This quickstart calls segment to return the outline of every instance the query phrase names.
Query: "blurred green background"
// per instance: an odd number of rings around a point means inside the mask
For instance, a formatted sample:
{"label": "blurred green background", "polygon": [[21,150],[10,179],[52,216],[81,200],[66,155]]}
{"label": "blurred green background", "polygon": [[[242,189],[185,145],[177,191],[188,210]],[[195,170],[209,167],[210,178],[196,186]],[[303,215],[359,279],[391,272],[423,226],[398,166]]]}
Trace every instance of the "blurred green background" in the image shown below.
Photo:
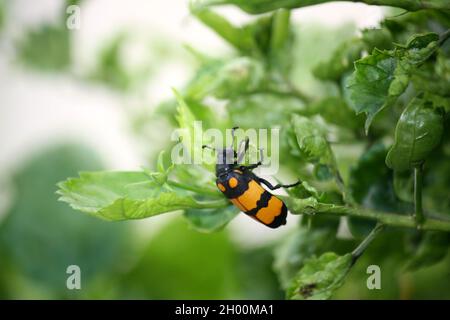
{"label": "blurred green background", "polygon": [[[179,212],[135,222],[105,222],[75,211],[65,204],[57,201],[56,183],[80,171],[106,169],[132,169],[152,165],[160,147],[168,144],[171,125],[163,120],[153,122],[152,111],[171,96],[170,88],[180,86],[193,75],[197,63],[183,44],[222,55],[231,54],[225,44],[189,15],[187,1],[129,1],[125,4],[111,4],[107,1],[73,1],[53,0],[38,2],[0,0],[0,169],[0,299],[284,299],[280,281],[291,273],[290,266],[298,264],[312,253],[318,253],[310,239],[327,241],[320,230],[299,232],[292,227],[298,222],[293,218],[289,219],[291,226],[283,230],[267,230],[240,216],[222,231],[212,234],[203,234],[193,230]],[[396,230],[390,230],[388,236],[374,241],[374,246],[352,270],[348,279],[335,298],[356,299],[366,298],[381,299],[450,298],[450,256],[435,265],[413,272],[403,272],[399,263],[404,257],[404,245],[396,240]],[[356,34],[358,28],[376,25],[383,15],[383,9],[361,5],[333,4],[303,10],[294,18],[297,22],[293,78],[305,92],[315,96],[337,87],[315,80],[311,73],[312,66],[327,58],[333,49]],[[382,269],[382,290],[367,290],[366,266],[377,263]],[[66,267],[74,264],[80,266],[82,273],[82,290],[66,289]],[[72,31],[66,27],[67,5],[78,3],[81,9],[81,29]],[[226,9],[225,13],[241,22],[249,19],[240,12]],[[342,239],[342,253],[356,244],[351,240]],[[387,247],[399,253],[386,258],[383,253]]]}

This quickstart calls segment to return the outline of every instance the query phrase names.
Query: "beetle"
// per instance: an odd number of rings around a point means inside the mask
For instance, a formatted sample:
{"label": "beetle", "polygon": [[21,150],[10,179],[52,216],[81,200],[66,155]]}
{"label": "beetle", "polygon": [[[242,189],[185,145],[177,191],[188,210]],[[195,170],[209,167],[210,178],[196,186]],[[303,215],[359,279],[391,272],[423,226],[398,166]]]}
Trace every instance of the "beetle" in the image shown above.
{"label": "beetle", "polygon": [[[291,188],[301,183],[301,181],[291,184],[286,185],[282,184],[273,185],[268,181],[257,176],[252,170],[260,166],[263,160],[263,149],[259,149],[260,155],[258,163],[245,166],[240,164],[249,148],[249,141],[248,137],[240,143],[237,153],[233,148],[235,140],[235,130],[239,128],[235,126],[232,130],[232,146],[221,149],[215,149],[207,145],[203,145],[203,149],[208,148],[217,152],[216,173],[216,184],[219,190],[239,209],[247,215],[268,227],[273,228],[277,228],[282,225],[286,224],[287,212],[287,208],[283,201],[262,187],[264,185],[271,190],[275,190],[281,188]],[[242,145],[244,147],[241,152]]]}

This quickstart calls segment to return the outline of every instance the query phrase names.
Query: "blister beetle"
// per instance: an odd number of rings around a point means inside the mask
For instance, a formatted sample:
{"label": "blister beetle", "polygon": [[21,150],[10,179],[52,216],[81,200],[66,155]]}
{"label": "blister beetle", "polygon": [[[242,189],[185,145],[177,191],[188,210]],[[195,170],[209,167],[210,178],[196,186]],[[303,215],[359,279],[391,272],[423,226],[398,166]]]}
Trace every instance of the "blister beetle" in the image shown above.
{"label": "blister beetle", "polygon": [[271,190],[275,190],[281,188],[291,188],[301,183],[299,181],[293,184],[285,185],[281,184],[273,185],[268,181],[255,175],[252,170],[261,165],[263,160],[263,150],[259,148],[260,154],[260,158],[257,163],[246,166],[240,164],[249,148],[249,139],[247,138],[239,144],[238,153],[233,148],[235,140],[235,130],[239,127],[233,127],[232,132],[233,140],[231,146],[223,149],[215,149],[204,144],[203,148],[208,148],[216,151],[217,155],[216,170],[216,184],[220,191],[239,209],[250,217],[271,228],[277,228],[282,225],[286,224],[287,212],[287,208],[283,201],[262,187],[264,185]]}

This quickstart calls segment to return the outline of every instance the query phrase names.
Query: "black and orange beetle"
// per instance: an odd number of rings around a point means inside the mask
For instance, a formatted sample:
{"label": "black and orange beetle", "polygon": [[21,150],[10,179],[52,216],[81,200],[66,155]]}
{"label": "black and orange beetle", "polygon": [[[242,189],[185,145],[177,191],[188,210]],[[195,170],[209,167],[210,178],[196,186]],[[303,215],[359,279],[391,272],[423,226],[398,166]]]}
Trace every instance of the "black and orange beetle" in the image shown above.
{"label": "black and orange beetle", "polygon": [[[276,197],[262,187],[263,184],[271,190],[293,187],[299,184],[299,181],[293,184],[287,185],[278,184],[274,186],[268,181],[255,175],[252,170],[256,168],[262,164],[262,160],[263,152],[260,148],[260,160],[255,164],[244,166],[240,164],[249,148],[249,142],[248,138],[241,142],[237,152],[233,149],[236,127],[232,129],[233,142],[230,147],[217,150],[205,145],[202,147],[212,149],[217,151],[216,175],[217,179],[216,184],[220,191],[238,208],[250,217],[271,228],[277,228],[282,225],[286,224],[287,208],[283,201]],[[244,149],[240,150],[244,143]]]}

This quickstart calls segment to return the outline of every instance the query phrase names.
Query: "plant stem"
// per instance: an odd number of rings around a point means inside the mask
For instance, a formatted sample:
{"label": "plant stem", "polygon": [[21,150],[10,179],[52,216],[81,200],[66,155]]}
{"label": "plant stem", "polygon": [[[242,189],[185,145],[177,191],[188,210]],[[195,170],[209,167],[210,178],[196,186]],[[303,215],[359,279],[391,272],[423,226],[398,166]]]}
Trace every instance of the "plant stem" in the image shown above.
{"label": "plant stem", "polygon": [[384,224],[378,223],[365,239],[359,244],[357,248],[354,249],[352,253],[353,263],[360,257],[369,245],[384,228]]}
{"label": "plant stem", "polygon": [[271,50],[276,51],[282,49],[286,42],[289,36],[290,15],[290,11],[285,9],[278,9],[274,14],[274,18],[272,30],[271,45]]}
{"label": "plant stem", "polygon": [[[292,214],[308,214],[312,215],[317,214],[323,214],[339,216],[352,216],[364,219],[377,221],[388,226],[411,228],[415,229],[418,227],[412,215],[398,214],[385,212],[359,207],[354,207],[335,205],[331,204],[319,203],[314,199],[298,199],[285,196],[278,196],[283,200],[284,200]],[[450,232],[450,221],[429,218],[420,225],[420,229],[425,230],[429,230]]]}
{"label": "plant stem", "polygon": [[423,213],[422,202],[422,191],[423,169],[423,165],[421,164],[415,167],[414,168],[414,192],[415,220],[417,225],[420,226],[424,222],[425,218]]}
{"label": "plant stem", "polygon": [[450,39],[450,29],[447,29],[445,32],[440,35],[439,42],[439,46],[442,46],[449,37]]}

